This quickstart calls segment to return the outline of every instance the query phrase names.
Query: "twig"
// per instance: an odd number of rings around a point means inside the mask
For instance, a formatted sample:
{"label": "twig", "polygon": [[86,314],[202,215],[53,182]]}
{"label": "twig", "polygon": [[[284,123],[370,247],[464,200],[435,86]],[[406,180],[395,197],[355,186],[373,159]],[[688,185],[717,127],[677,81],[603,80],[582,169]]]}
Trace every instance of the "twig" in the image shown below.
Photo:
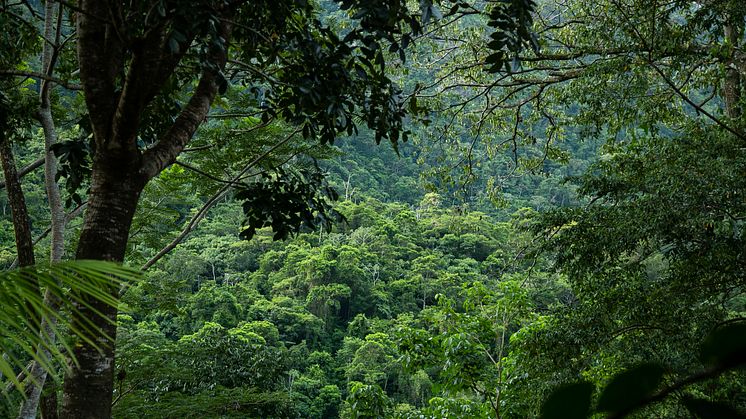
{"label": "twig", "polygon": [[78,84],[68,82],[63,80],[56,77],[50,77],[43,73],[39,72],[34,72],[14,70],[0,70],[0,75],[18,76],[22,77],[31,78],[37,78],[43,80],[50,81],[64,87],[69,90],[82,90],[82,86]]}
{"label": "twig", "polygon": [[208,173],[196,167],[183,162],[177,160],[174,163],[187,169],[217,182],[224,183],[228,183],[226,184],[232,185],[232,181],[222,179],[218,177]]}

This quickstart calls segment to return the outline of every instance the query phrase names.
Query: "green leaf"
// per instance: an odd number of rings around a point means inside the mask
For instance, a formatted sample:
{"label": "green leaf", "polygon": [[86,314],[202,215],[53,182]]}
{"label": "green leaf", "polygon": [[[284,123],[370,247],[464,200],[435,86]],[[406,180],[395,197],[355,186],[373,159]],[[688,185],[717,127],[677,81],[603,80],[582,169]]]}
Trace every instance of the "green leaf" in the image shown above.
{"label": "green leaf", "polygon": [[700,356],[703,363],[707,365],[731,365],[736,363],[743,362],[746,352],[746,323],[740,322],[718,328],[708,335],[702,345]]}
{"label": "green leaf", "polygon": [[[33,266],[0,273],[0,335],[6,338],[0,340],[0,350],[8,356],[0,360],[0,374],[17,386],[21,385],[16,379],[16,371],[26,369],[27,357],[37,361],[49,374],[56,374],[56,365],[66,365],[66,358],[72,355],[72,349],[67,341],[50,341],[46,333],[39,334],[39,321],[48,321],[47,325],[54,335],[61,335],[61,329],[66,328],[89,344],[99,348],[101,343],[90,340],[91,333],[96,327],[94,322],[71,324],[68,316],[61,313],[78,311],[81,307],[92,308],[90,304],[93,300],[114,306],[120,303],[115,296],[117,291],[139,278],[140,272],[114,263],[99,261],[71,261],[45,266]],[[36,287],[35,283],[61,303],[60,310],[54,309],[45,303],[43,296]],[[26,357],[14,357],[13,352],[21,350]]]}
{"label": "green leaf", "polygon": [[591,399],[594,388],[594,384],[587,382],[581,382],[563,386],[553,391],[543,404],[541,414],[541,419],[582,419],[588,417],[591,403]]}
{"label": "green leaf", "polygon": [[662,380],[665,370],[663,366],[653,363],[646,363],[637,366],[631,369],[616,375],[606,387],[599,398],[598,407],[598,411],[611,412],[618,412],[626,410],[633,407],[639,402],[654,392],[659,386]]}
{"label": "green leaf", "polygon": [[503,58],[503,54],[499,52],[487,56],[485,59],[485,63],[490,64],[499,64],[502,62]]}

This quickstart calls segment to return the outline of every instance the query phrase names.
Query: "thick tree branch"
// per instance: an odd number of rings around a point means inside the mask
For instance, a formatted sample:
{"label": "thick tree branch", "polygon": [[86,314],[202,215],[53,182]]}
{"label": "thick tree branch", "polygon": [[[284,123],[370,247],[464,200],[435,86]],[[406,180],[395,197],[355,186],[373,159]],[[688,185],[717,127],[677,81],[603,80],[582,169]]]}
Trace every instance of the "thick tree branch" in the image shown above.
{"label": "thick tree branch", "polygon": [[168,50],[168,40],[170,36],[163,24],[149,31],[145,38],[134,42],[132,59],[118,103],[112,124],[112,130],[117,133],[119,140],[127,142],[126,146],[132,149],[136,149],[136,139],[139,126],[139,120],[146,106],[161,89],[185,54],[195,37],[195,33],[186,34],[186,39],[179,43],[179,51],[172,53]]}
{"label": "thick tree branch", "polygon": [[80,66],[80,76],[82,83],[95,140],[100,149],[104,149],[106,141],[110,138],[112,118],[116,108],[117,99],[116,80],[122,70],[123,60],[121,41],[116,34],[112,25],[101,19],[101,16],[108,16],[109,1],[99,0],[81,0],[79,9],[76,15],[78,40],[78,55]]}
{"label": "thick tree branch", "polygon": [[[198,84],[191,98],[174,123],[154,147],[146,151],[143,155],[143,164],[141,172],[145,179],[150,179],[156,176],[164,169],[174,162],[208,114],[213,100],[218,93],[218,77],[217,70],[224,68],[227,58],[227,51],[223,49],[212,53],[212,60],[217,69],[213,69],[205,68]],[[221,25],[221,34],[226,41],[226,48],[230,33],[230,26],[224,20]]]}
{"label": "thick tree branch", "polygon": [[[24,167],[20,170],[17,173],[19,179],[32,172],[42,166],[45,162],[45,158],[41,157],[36,160],[28,165]],[[4,189],[7,183],[3,180],[4,181],[0,181],[0,189]]]}
{"label": "thick tree branch", "polygon": [[34,78],[53,82],[69,90],[82,90],[82,85],[75,83],[71,83],[56,77],[48,76],[46,74],[39,72],[35,72],[15,70],[10,70],[0,69],[0,75],[19,76],[19,77]]}
{"label": "thick tree branch", "polygon": [[150,179],[156,176],[164,169],[174,162],[176,158],[184,148],[206,116],[218,89],[216,77],[213,71],[205,70],[193,95],[172,126],[153,148],[146,151],[143,155],[143,162],[142,173],[145,179]]}

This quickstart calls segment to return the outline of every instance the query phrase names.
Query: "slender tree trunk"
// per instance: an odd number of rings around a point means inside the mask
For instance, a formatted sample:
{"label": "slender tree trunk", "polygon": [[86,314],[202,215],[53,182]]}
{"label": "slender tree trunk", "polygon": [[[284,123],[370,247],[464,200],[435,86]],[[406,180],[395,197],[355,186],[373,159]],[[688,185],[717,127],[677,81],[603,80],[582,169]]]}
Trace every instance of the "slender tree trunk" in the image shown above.
{"label": "slender tree trunk", "polygon": [[[131,224],[141,192],[145,184],[145,177],[140,176],[139,153],[113,153],[109,150],[104,153],[98,153],[94,162],[92,184],[84,226],[82,230],[76,258],[115,261],[123,261]],[[81,307],[72,320],[79,327],[91,328],[91,338],[100,348],[81,342],[75,346],[74,356],[79,364],[68,373],[65,379],[61,417],[78,419],[109,418],[111,414],[114,368],[114,343],[116,336],[116,308],[96,301],[90,301],[92,308],[101,313],[103,317],[88,308]],[[118,297],[119,289],[113,285],[109,291]]]}
{"label": "slender tree trunk", "polygon": [[[11,206],[19,266],[33,266],[35,262],[30,225],[26,203],[16,168],[10,143],[4,137],[4,133],[0,132],[0,159],[2,163],[7,188],[8,198]],[[31,406],[26,402],[30,399],[38,401],[45,374],[39,363],[32,362],[29,373],[28,386],[26,390],[26,400],[22,405],[18,417],[31,418],[36,417],[36,403]],[[44,327],[45,321],[37,319],[39,327]],[[29,314],[34,316],[35,310],[30,307]],[[39,293],[38,283],[36,287]]]}
{"label": "slender tree trunk", "polygon": [[[8,198],[11,209],[19,266],[31,266],[35,264],[35,259],[31,229],[26,203],[17,171],[11,145],[9,141],[5,136],[5,132],[0,128],[0,158],[5,178]],[[36,317],[36,311],[32,306],[28,306],[28,312],[30,316]],[[32,285],[40,293],[38,283]],[[32,324],[39,325],[39,320],[37,317]]]}
{"label": "slender tree trunk", "polygon": [[[56,181],[57,161],[51,147],[57,142],[56,129],[52,115],[50,97],[51,83],[44,79],[41,83],[40,96],[40,105],[37,115],[43,130],[45,141],[44,169],[45,175],[45,187],[50,211],[51,227],[51,242],[50,263],[56,263],[62,260],[64,248],[65,215],[59,188]],[[61,31],[61,11],[54,1],[48,0],[45,4],[45,39],[49,40],[54,39],[55,44],[44,43],[41,60],[42,72],[48,76],[52,75],[56,59],[55,54]],[[19,419],[36,419],[40,399],[47,377],[47,373],[38,362],[34,362],[30,372],[33,387],[28,390],[18,416]],[[54,319],[41,319],[40,330],[49,344],[54,344],[56,337],[54,333]],[[50,292],[46,292],[44,301],[46,305],[55,310],[59,309],[60,302]],[[40,346],[37,350],[39,357],[49,358],[49,351]]]}
{"label": "slender tree trunk", "polygon": [[5,137],[4,132],[0,132],[0,159],[2,163],[8,198],[11,209],[19,266],[30,266],[35,263],[30,223],[25,199],[17,172],[11,145],[9,140]]}
{"label": "slender tree trunk", "polygon": [[47,100],[47,104],[42,106],[39,113],[43,128],[45,139],[45,187],[49,203],[51,220],[51,237],[50,262],[55,263],[61,261],[64,254],[64,246],[65,214],[59,187],[56,181],[57,169],[57,159],[52,151],[52,147],[57,141],[55,125],[52,119],[51,109]]}

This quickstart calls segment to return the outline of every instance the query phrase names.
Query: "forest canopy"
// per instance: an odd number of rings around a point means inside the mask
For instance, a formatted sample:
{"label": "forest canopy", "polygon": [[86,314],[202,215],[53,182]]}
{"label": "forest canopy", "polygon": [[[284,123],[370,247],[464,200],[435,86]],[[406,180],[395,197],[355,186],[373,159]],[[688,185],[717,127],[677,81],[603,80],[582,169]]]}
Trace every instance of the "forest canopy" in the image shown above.
{"label": "forest canopy", "polygon": [[605,0],[372,1],[110,0],[51,1],[3,0],[0,4],[0,158],[3,168],[0,310],[3,397],[0,416],[100,418],[271,417],[348,418],[627,417],[745,417],[746,271],[746,154],[746,12],[740,0],[679,1]]}

